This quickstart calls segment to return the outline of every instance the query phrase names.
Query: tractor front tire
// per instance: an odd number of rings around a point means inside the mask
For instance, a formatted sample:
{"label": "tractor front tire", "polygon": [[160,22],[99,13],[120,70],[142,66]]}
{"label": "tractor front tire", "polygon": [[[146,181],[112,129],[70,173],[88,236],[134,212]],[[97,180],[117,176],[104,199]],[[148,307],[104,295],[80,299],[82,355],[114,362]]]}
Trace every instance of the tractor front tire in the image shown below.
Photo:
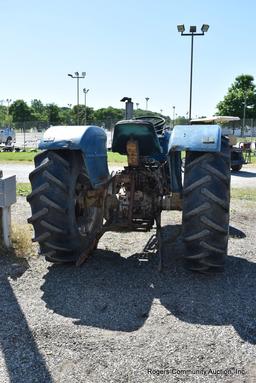
{"label": "tractor front tire", "polygon": [[187,152],[186,158],[184,178],[183,201],[183,216],[182,220],[183,228],[183,237],[185,248],[185,258],[187,267],[191,270],[205,273],[223,271],[227,250],[229,230],[230,181],[230,149],[227,138],[222,137],[221,151],[217,153]]}
{"label": "tractor front tire", "polygon": [[242,165],[235,165],[231,166],[231,169],[235,172],[237,172],[241,170],[242,169]]}
{"label": "tractor front tire", "polygon": [[40,254],[45,257],[48,261],[57,263],[76,262],[81,254],[88,249],[93,249],[97,241],[96,236],[100,229],[102,224],[102,212],[99,207],[85,207],[86,194],[92,188],[86,173],[83,160],[81,153],[67,150],[59,150],[57,151],[46,151],[39,154],[35,157],[35,169],[30,173],[29,177],[33,191],[28,195],[27,199],[31,206],[32,216],[27,220],[34,226],[35,237],[32,241],[40,243]]}

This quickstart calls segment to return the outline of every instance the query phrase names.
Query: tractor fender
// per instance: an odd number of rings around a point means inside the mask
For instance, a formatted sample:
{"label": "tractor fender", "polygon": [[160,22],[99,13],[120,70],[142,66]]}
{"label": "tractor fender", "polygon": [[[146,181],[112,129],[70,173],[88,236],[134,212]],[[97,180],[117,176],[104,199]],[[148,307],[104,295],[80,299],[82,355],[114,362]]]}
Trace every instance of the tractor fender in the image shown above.
{"label": "tractor fender", "polygon": [[211,152],[220,152],[221,146],[221,127],[218,125],[207,125],[179,125],[175,126],[173,130],[170,138],[168,147],[168,151],[188,151]]}
{"label": "tractor fender", "polygon": [[59,150],[64,149],[81,151],[89,178],[91,183],[94,188],[100,187],[108,181],[109,177],[109,173],[107,161],[107,151],[106,146],[107,136],[103,128],[96,126],[54,126],[47,129],[39,145],[39,149],[48,150]]}

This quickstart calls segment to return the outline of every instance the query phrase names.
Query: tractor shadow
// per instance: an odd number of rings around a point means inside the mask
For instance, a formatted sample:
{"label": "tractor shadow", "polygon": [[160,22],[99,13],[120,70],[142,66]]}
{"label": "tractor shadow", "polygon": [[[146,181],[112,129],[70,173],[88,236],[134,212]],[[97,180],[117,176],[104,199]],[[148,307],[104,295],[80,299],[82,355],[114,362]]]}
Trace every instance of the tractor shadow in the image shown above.
{"label": "tractor shadow", "polygon": [[0,326],[0,348],[5,361],[6,368],[9,376],[10,383],[25,382],[53,382],[52,378],[45,361],[38,348],[36,342],[30,329],[25,316],[14,293],[10,280],[16,280],[22,276],[29,267],[28,262],[24,259],[9,255],[0,255],[0,315],[1,319]]}
{"label": "tractor shadow", "polygon": [[256,177],[256,173],[255,172],[245,171],[232,171],[231,174],[233,176],[241,177],[246,178],[252,178]]}
{"label": "tractor shadow", "polygon": [[159,299],[161,303],[168,311],[168,315],[173,315],[186,323],[216,326],[232,325],[243,340],[256,345],[256,264],[235,256],[229,256],[226,265],[226,271],[220,274],[208,276],[192,273],[184,269],[181,258],[183,251],[180,233],[181,229],[180,225],[165,226],[164,238],[165,244],[164,269],[161,273],[157,270],[158,258],[156,253],[135,253],[127,258],[122,257],[116,252],[98,249],[83,267],[79,268],[61,265],[55,265],[49,266],[42,289],[43,293],[43,299],[46,303],[47,307],[64,316],[74,318],[74,324],[83,325],[116,331],[130,332],[138,330],[145,322],[150,315],[153,299]]}

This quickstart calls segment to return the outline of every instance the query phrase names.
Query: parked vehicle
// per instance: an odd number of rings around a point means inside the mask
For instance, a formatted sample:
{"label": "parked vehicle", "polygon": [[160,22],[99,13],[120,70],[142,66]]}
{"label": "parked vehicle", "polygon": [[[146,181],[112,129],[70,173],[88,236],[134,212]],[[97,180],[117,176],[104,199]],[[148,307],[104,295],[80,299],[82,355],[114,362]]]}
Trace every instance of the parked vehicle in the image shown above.
{"label": "parked vehicle", "polygon": [[13,129],[9,127],[5,127],[7,128],[0,129],[0,144],[10,145],[15,142],[15,139],[16,137],[14,129]]}
{"label": "parked vehicle", "polygon": [[[227,252],[229,225],[230,165],[230,148],[228,139],[221,136],[221,127],[217,125],[200,125],[195,129],[189,125],[175,126],[171,133],[165,127],[165,118],[144,116],[135,119],[131,118],[131,99],[126,98],[127,119],[118,122],[115,126],[111,151],[127,155],[128,166],[110,175],[107,161],[106,134],[102,128],[95,126],[57,126],[47,129],[39,146],[43,151],[35,157],[35,169],[29,174],[33,192],[26,198],[31,206],[32,214],[28,221],[34,228],[35,236],[33,240],[39,243],[41,255],[49,261],[59,263],[74,262],[79,266],[94,251],[101,236],[107,231],[150,231],[155,225],[159,259],[159,270],[162,268],[164,243],[162,237],[161,212],[165,210],[183,210],[182,223],[184,247],[184,259],[187,267],[191,270],[205,273],[210,272],[217,272],[223,269]],[[181,164],[181,151],[186,151],[184,182],[182,185]]]}
{"label": "parked vehicle", "polygon": [[[239,171],[243,168],[242,167],[246,162],[243,153],[243,149],[241,148],[236,146],[237,142],[237,141],[236,137],[232,135],[228,135],[231,149],[231,169],[234,171]],[[223,125],[227,123],[229,123],[233,121],[240,121],[240,117],[224,116],[211,116],[213,117],[209,117],[196,119],[194,119],[189,122],[193,125],[204,124],[216,124]]]}

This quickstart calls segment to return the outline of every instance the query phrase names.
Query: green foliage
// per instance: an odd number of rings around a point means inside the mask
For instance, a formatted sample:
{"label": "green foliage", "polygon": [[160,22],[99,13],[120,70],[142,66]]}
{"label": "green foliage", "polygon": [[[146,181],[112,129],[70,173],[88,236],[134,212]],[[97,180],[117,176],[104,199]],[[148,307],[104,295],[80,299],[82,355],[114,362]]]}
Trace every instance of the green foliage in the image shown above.
{"label": "green foliage", "polygon": [[16,192],[18,196],[26,196],[31,193],[31,184],[29,183],[17,183],[16,186]]}
{"label": "green foliage", "polygon": [[256,91],[253,76],[244,74],[236,77],[235,81],[228,90],[227,94],[222,101],[219,102],[217,106],[218,111],[218,115],[236,116],[241,118],[243,118],[245,102],[247,106],[252,106],[252,108],[246,108],[246,118],[256,118]]}
{"label": "green foliage", "polygon": [[74,121],[72,111],[70,108],[66,107],[62,107],[60,108],[59,109],[59,114],[61,122],[61,124],[68,125],[74,125]]}
{"label": "green foliage", "polygon": [[2,105],[0,105],[0,121],[3,122],[4,122],[6,114],[6,107]]}
{"label": "green foliage", "polygon": [[12,116],[8,113],[8,108],[6,106],[0,105],[0,124],[3,126],[9,125],[10,124],[12,120]]}
{"label": "green foliage", "polygon": [[21,100],[15,100],[11,105],[9,109],[9,113],[12,115],[13,121],[14,122],[18,122],[31,121],[31,110],[25,101]]}
{"label": "green foliage", "polygon": [[123,165],[127,165],[127,156],[125,155],[121,155],[118,153],[114,153],[110,151],[108,153],[108,161],[111,165],[112,164],[118,165],[116,164]]}
{"label": "green foliage", "polygon": [[39,114],[43,114],[45,111],[45,106],[43,104],[40,100],[35,99],[31,101],[31,108],[33,112]]}
{"label": "green foliage", "polygon": [[[37,153],[38,152],[0,152],[0,162],[33,162],[34,158]],[[111,163],[116,164],[125,164],[126,162],[126,156],[115,153],[109,151],[107,154],[108,156],[108,161],[111,165]]]}
{"label": "green foliage", "polygon": [[0,152],[0,162],[12,162],[10,161],[17,162],[29,162],[33,161],[35,156],[38,153],[34,152]]}
{"label": "green foliage", "polygon": [[[11,104],[8,114],[8,109],[6,106],[0,105],[0,124],[4,124],[12,122],[13,120],[15,128],[20,129],[36,128],[40,130],[44,129],[49,125],[78,125],[85,125],[85,105],[76,105],[72,108],[66,107],[60,107],[53,103],[45,105],[38,99],[33,99],[30,106],[22,100],[18,100]],[[112,129],[117,121],[124,119],[125,112],[124,109],[115,108],[110,106],[106,108],[102,108],[95,110],[91,107],[86,106],[86,123],[102,126],[109,130]],[[134,112],[134,117],[147,116],[161,116],[166,119],[167,125],[171,124],[170,116],[165,116],[160,113],[156,113],[151,111],[146,111],[142,109],[136,109]]]}
{"label": "green foliage", "polygon": [[183,116],[179,116],[175,119],[174,123],[175,121],[175,125],[184,125],[188,124],[188,118],[187,118]]}
{"label": "green foliage", "polygon": [[59,108],[56,104],[52,103],[53,104],[47,104],[46,107],[46,112],[48,117],[48,121],[50,125],[57,125],[61,123],[61,118],[59,112]]}
{"label": "green foliage", "polygon": [[94,116],[96,121],[103,122],[105,123],[105,128],[107,129],[111,129],[117,121],[122,120],[124,117],[124,111],[121,109],[114,108],[110,106],[107,108],[103,108],[99,109],[94,112]]}
{"label": "green foliage", "polygon": [[48,116],[46,107],[43,104],[40,100],[35,99],[31,101],[31,111],[32,119],[33,121],[42,122],[47,122],[48,120]]}
{"label": "green foliage", "polygon": [[[72,115],[72,120],[73,120],[75,124],[84,125],[85,123],[85,105],[81,105],[77,106],[77,105],[73,107],[71,117]],[[87,107],[86,108],[86,123],[93,123],[94,119],[95,121],[93,108]]]}

